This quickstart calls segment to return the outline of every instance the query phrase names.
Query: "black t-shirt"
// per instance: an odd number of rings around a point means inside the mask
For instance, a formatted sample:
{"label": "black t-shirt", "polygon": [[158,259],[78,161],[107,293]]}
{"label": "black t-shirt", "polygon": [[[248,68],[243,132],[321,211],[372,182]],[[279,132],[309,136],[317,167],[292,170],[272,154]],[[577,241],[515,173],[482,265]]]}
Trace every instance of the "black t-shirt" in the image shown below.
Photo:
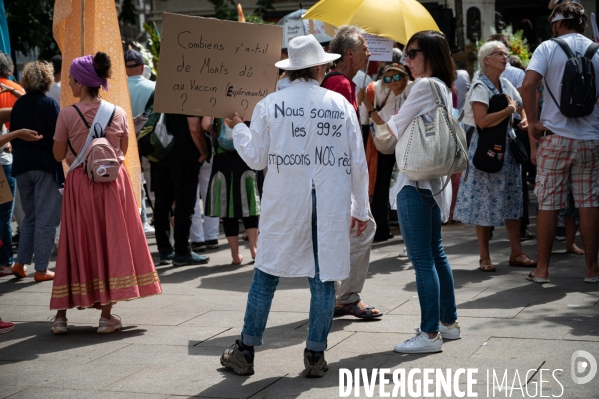
{"label": "black t-shirt", "polygon": [[200,153],[195,144],[191,136],[186,115],[176,114],[166,114],[165,116],[166,126],[168,131],[173,134],[175,143],[173,151],[160,163],[188,163],[197,162],[200,156]]}
{"label": "black t-shirt", "polygon": [[59,163],[55,161],[53,154],[53,141],[59,110],[58,104],[53,99],[38,92],[33,92],[24,95],[17,100],[12,109],[10,122],[12,131],[25,128],[33,130],[44,136],[42,140],[29,142],[19,139],[12,140],[14,158],[12,172],[14,176],[33,170],[39,170],[53,174],[58,182],[62,177],[62,171]]}

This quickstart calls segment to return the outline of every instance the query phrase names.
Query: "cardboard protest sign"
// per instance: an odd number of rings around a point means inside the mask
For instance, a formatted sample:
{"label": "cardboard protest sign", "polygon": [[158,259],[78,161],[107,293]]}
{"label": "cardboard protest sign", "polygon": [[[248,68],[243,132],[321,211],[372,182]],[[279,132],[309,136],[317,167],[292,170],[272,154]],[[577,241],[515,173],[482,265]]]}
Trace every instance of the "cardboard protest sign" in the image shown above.
{"label": "cardboard protest sign", "polygon": [[232,117],[235,111],[248,121],[256,104],[275,90],[278,77],[278,69],[273,65],[280,59],[283,28],[276,26],[244,23],[164,13],[160,58],[154,108],[155,112],[218,117]]}
{"label": "cardboard protest sign", "polygon": [[392,61],[393,41],[389,39],[374,35],[368,34],[362,34],[365,40],[372,55],[369,58],[370,61]]}
{"label": "cardboard protest sign", "polygon": [[3,204],[9,202],[13,200],[13,196],[11,191],[5,174],[2,168],[0,168],[0,204]]}

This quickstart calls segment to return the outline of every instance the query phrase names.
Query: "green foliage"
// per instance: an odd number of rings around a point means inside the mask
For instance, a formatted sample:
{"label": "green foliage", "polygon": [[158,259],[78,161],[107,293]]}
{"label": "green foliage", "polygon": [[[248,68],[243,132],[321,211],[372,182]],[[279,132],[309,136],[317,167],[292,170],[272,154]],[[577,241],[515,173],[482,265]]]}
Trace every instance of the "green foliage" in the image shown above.
{"label": "green foliage", "polygon": [[52,23],[53,11],[55,0],[4,0],[11,44],[11,48],[15,51],[19,51],[28,56],[33,48],[38,47],[40,51],[40,58],[44,59],[48,59],[59,52],[58,47],[53,38],[52,29]]}
{"label": "green foliage", "polygon": [[274,0],[258,0],[256,3],[256,8],[254,11],[254,15],[259,16],[263,19],[266,13],[270,12],[275,11],[274,4]]}
{"label": "green foliage", "polygon": [[161,38],[159,32],[155,23],[151,26],[144,22],[143,27],[149,35],[148,44],[150,47],[150,51],[153,57],[153,61],[151,65],[154,74],[157,74],[157,70],[156,66],[158,65],[160,54]]}
{"label": "green foliage", "polygon": [[238,19],[236,5],[233,0],[210,0],[208,1],[214,5],[215,15],[216,19],[237,21]]}

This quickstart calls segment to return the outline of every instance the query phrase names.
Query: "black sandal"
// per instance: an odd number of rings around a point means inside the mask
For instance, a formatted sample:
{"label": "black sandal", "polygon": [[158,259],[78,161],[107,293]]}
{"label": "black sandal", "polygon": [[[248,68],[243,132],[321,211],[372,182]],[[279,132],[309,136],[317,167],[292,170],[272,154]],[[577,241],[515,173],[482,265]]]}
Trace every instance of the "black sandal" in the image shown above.
{"label": "black sandal", "polygon": [[371,320],[378,317],[380,317],[384,314],[382,313],[373,314],[372,311],[376,309],[373,307],[369,307],[362,309],[356,305],[362,300],[359,300],[355,302],[350,304],[345,304],[341,307],[335,306],[334,315],[336,317],[351,315],[366,320]]}

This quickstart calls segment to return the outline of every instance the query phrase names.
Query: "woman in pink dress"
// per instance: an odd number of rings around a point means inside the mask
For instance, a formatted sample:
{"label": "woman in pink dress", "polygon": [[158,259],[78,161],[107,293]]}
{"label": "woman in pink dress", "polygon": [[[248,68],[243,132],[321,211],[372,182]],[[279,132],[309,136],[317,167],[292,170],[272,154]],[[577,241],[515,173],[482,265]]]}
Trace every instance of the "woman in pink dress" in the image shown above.
{"label": "woman in pink dress", "polygon": [[[57,311],[52,328],[54,334],[67,334],[66,310],[74,307],[83,308],[95,307],[102,311],[97,332],[101,334],[111,333],[122,327],[120,320],[111,314],[112,305],[118,301],[137,299],[161,293],[160,283],[147,244],[129,179],[124,167],[120,167],[117,179],[109,182],[91,182],[81,165],[69,172],[65,181],[60,238],[50,308]],[[94,56],[90,55],[75,59],[71,65],[69,84],[74,96],[80,98],[80,102],[73,106],[65,107],[60,113],[57,122],[53,152],[57,161],[65,160],[69,166],[82,149],[102,100],[99,95],[100,86],[108,90],[107,80],[111,75],[110,57],[101,51]],[[128,126],[124,110],[117,105],[112,118],[104,132],[122,163],[128,146]]]}

